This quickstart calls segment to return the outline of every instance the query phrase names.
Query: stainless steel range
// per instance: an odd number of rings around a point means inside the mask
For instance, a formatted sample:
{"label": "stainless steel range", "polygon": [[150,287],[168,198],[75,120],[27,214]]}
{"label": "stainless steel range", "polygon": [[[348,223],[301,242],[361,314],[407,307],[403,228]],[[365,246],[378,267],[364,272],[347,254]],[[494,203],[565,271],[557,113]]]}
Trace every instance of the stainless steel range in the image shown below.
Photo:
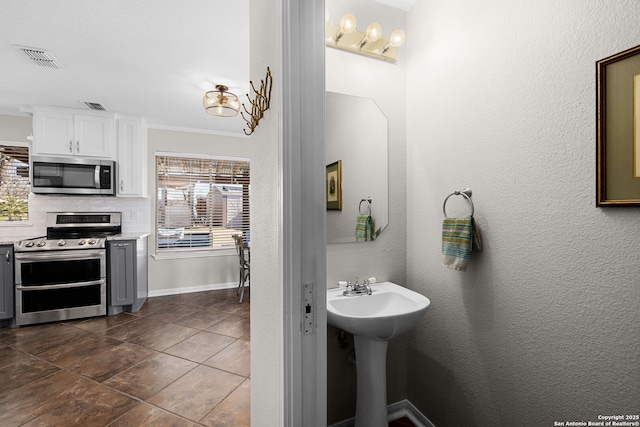
{"label": "stainless steel range", "polygon": [[94,212],[87,213],[54,212],[46,214],[47,236],[20,241],[15,244],[16,322],[18,326],[38,323],[105,315],[107,306],[106,287],[106,236],[121,234],[121,212],[98,213]]}

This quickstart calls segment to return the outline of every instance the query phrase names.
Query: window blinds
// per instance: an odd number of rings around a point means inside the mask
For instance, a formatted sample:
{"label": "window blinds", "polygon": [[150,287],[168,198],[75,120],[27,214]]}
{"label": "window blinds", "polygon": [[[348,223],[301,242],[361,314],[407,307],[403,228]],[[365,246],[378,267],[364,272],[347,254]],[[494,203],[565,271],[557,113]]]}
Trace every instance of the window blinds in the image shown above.
{"label": "window blinds", "polygon": [[229,249],[234,247],[233,234],[240,234],[248,241],[250,228],[249,207],[250,167],[248,161],[207,158],[178,157],[159,155],[156,158],[157,207],[156,222],[158,251]]}
{"label": "window blinds", "polygon": [[29,170],[29,149],[27,146],[5,145],[0,144],[0,222],[11,221],[24,221],[28,220],[28,196],[30,191]]}

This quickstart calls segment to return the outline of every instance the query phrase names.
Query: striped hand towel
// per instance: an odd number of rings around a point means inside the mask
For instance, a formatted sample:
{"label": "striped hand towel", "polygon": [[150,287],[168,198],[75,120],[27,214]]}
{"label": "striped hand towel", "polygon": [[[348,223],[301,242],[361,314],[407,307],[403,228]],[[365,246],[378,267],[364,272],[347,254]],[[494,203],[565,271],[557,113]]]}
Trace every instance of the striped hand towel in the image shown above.
{"label": "striped hand towel", "polygon": [[479,231],[472,216],[461,218],[445,218],[443,223],[442,234],[442,250],[443,266],[462,271],[466,271],[472,250],[481,250],[481,240]]}
{"label": "striped hand towel", "polygon": [[371,241],[376,239],[377,233],[373,231],[374,229],[374,223],[373,218],[369,215],[358,215],[357,220],[355,234],[357,242],[366,241]]}

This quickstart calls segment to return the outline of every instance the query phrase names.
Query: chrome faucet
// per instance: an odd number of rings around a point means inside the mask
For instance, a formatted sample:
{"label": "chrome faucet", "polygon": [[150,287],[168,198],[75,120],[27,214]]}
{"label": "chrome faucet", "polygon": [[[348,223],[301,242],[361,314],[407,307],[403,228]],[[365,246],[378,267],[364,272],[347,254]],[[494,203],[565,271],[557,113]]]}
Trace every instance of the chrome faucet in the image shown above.
{"label": "chrome faucet", "polygon": [[372,295],[372,290],[368,279],[364,280],[363,284],[359,284],[357,278],[355,284],[352,285],[350,281],[347,284],[347,289],[343,293],[344,297],[345,296]]}
{"label": "chrome faucet", "polygon": [[372,290],[370,284],[369,279],[365,279],[363,284],[362,286],[366,289],[367,293],[367,295],[371,295],[372,294]]}

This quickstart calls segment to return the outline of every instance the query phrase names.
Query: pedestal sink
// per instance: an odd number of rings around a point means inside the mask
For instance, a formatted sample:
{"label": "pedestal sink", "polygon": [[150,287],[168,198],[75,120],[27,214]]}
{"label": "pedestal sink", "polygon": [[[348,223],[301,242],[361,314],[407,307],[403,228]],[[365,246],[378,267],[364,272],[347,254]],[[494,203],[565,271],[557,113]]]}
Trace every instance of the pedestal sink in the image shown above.
{"label": "pedestal sink", "polygon": [[371,285],[372,291],[371,295],[343,296],[344,289],[328,289],[327,294],[327,319],[329,324],[354,335],[357,373],[357,395],[355,427],[387,427],[386,376],[386,354],[389,340],[414,328],[422,318],[430,302],[425,296],[390,282]]}

